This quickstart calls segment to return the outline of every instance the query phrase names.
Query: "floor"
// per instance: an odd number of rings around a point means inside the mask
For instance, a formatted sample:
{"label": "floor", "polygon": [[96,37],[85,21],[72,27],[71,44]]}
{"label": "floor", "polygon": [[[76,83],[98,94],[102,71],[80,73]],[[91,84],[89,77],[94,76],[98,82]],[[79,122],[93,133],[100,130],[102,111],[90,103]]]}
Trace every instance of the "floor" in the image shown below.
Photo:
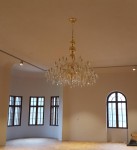
{"label": "floor", "polygon": [[32,138],[28,139],[20,139],[7,141],[6,146],[0,147],[0,150],[137,150],[137,146],[126,146],[126,144],[120,143],[102,143],[84,142],[61,142],[53,139],[39,138]]}

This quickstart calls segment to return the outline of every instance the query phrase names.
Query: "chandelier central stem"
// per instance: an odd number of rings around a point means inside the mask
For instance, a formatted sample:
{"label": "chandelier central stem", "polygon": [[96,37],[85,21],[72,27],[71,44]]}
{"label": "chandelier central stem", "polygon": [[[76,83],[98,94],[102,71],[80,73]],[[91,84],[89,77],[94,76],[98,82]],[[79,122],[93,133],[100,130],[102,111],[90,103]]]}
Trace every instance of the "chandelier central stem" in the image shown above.
{"label": "chandelier central stem", "polygon": [[69,21],[71,22],[72,26],[72,40],[70,41],[71,45],[69,49],[70,51],[70,56],[73,62],[74,60],[75,62],[75,54],[76,50],[75,46],[74,33],[74,23],[76,22],[76,18],[70,18]]}

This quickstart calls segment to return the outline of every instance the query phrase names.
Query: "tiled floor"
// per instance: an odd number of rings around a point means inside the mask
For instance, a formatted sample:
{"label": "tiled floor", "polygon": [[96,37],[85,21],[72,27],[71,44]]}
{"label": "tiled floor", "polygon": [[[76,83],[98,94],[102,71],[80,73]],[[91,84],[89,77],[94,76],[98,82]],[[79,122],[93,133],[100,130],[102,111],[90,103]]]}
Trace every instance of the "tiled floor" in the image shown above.
{"label": "tiled floor", "polygon": [[6,146],[2,147],[0,147],[0,150],[137,150],[137,146],[126,146],[126,144],[120,143],[102,143],[84,142],[61,142],[53,139],[39,138],[31,138],[29,139],[20,139],[7,141]]}

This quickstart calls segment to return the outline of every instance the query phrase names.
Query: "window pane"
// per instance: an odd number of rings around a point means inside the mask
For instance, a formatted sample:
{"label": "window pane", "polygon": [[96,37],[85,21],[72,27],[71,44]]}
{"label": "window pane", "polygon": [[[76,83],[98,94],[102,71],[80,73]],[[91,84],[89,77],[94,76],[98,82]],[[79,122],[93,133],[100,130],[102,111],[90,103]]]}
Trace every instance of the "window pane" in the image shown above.
{"label": "window pane", "polygon": [[57,97],[56,101],[56,105],[60,106],[59,105],[59,97]]}
{"label": "window pane", "polygon": [[9,105],[14,105],[14,97],[10,97]]}
{"label": "window pane", "polygon": [[109,96],[108,101],[116,101],[116,97],[115,93],[113,93]]}
{"label": "window pane", "polygon": [[124,103],[118,103],[118,117],[119,127],[126,127],[126,103],[122,102]]}
{"label": "window pane", "polygon": [[51,101],[51,105],[54,106],[55,104],[55,97],[52,97]]}
{"label": "window pane", "polygon": [[8,122],[8,126],[11,126],[13,124],[13,120],[14,108],[13,107],[9,107]]}
{"label": "window pane", "polygon": [[19,125],[20,123],[20,116],[21,112],[20,107],[16,107],[15,110],[14,121],[14,125]]}
{"label": "window pane", "polygon": [[53,108],[55,107],[51,108],[51,124],[54,125],[55,125],[55,108]]}
{"label": "window pane", "polygon": [[44,113],[42,112],[44,112],[44,108],[43,107],[39,107],[41,108],[38,108],[38,114],[37,123],[39,124],[43,124],[43,117]]}
{"label": "window pane", "polygon": [[109,127],[116,127],[116,104],[114,103],[110,103],[109,102],[108,107],[109,113],[108,111],[109,115],[108,114],[109,117]]}
{"label": "window pane", "polygon": [[15,101],[15,105],[21,105],[21,98],[20,97],[16,97]]}
{"label": "window pane", "polygon": [[56,107],[56,125],[58,125],[58,107]]}
{"label": "window pane", "polygon": [[126,101],[125,97],[120,93],[118,93],[118,101]]}
{"label": "window pane", "polygon": [[30,124],[33,124],[31,125],[35,124],[36,120],[36,107],[31,107],[30,110]]}
{"label": "window pane", "polygon": [[35,98],[31,98],[31,106],[36,106],[37,102],[37,99]]}
{"label": "window pane", "polygon": [[40,106],[44,106],[44,98],[39,98],[38,101],[38,105]]}

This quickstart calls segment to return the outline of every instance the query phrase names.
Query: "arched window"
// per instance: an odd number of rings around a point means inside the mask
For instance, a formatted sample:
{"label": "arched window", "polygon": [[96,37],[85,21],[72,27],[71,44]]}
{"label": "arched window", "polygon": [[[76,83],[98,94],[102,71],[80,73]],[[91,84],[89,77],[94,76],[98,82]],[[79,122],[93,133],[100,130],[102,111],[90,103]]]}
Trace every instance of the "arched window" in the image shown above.
{"label": "arched window", "polygon": [[108,96],[107,101],[107,127],[110,128],[128,128],[127,119],[127,102],[126,98],[122,93],[118,92],[112,92],[114,93],[110,93]]}

